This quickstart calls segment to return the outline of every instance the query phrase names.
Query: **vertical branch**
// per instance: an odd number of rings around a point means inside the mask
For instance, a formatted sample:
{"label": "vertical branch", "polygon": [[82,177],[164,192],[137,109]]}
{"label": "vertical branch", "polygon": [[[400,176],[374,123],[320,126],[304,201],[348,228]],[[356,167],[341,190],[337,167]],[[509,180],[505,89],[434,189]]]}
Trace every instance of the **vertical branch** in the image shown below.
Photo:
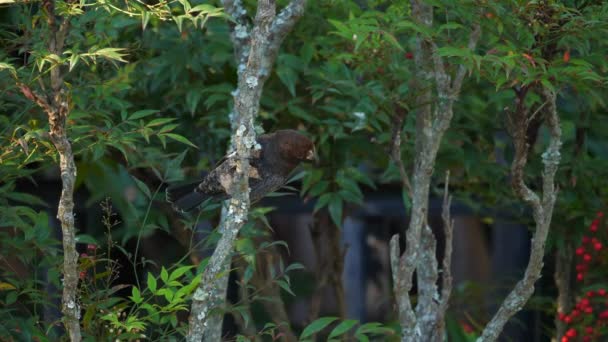
{"label": "vertical branch", "polygon": [[546,241],[550,226],[554,205],[557,195],[557,190],[554,183],[554,179],[560,161],[561,131],[556,106],[556,94],[544,87],[541,94],[547,104],[544,115],[544,121],[549,130],[550,138],[549,144],[542,156],[542,160],[544,167],[542,175],[542,199],[524,183],[524,169],[527,162],[527,152],[528,148],[525,134],[528,124],[527,111],[510,113],[510,123],[508,128],[513,138],[515,147],[515,155],[512,164],[512,186],[516,195],[531,206],[536,227],[532,240],[530,258],[522,280],[517,283],[515,287],[508,295],[497,312],[484,329],[479,341],[496,341],[508,320],[521,309],[534,292],[534,284],[540,278]]}
{"label": "vertical branch", "polygon": [[[436,157],[443,135],[449,127],[453,114],[453,103],[459,94],[466,69],[457,70],[454,82],[445,67],[445,63],[438,53],[436,44],[429,38],[418,33],[415,40],[414,59],[416,67],[414,88],[416,92],[416,135],[414,168],[410,194],[412,203],[409,225],[406,232],[406,249],[402,256],[397,256],[398,248],[392,239],[391,258],[399,257],[399,260],[391,260],[393,272],[398,272],[394,279],[394,286],[403,340],[419,341],[426,340],[435,326],[434,318],[439,308],[434,300],[439,296],[437,292],[437,264],[433,250],[435,239],[427,225],[428,201],[430,184]],[[417,25],[429,28],[433,25],[433,7],[418,0],[411,0],[412,18]],[[416,310],[419,317],[414,313],[409,296],[414,272],[424,262],[424,269],[418,269],[418,288],[423,290],[420,294]],[[476,22],[470,35],[468,47],[474,51],[481,32]],[[432,271],[427,263],[432,260],[434,267]],[[436,96],[434,99],[432,84],[435,88]]]}
{"label": "vertical branch", "polygon": [[315,276],[316,284],[314,292],[311,299],[311,305],[309,317],[309,321],[311,322],[318,318],[325,289],[328,285],[333,289],[336,301],[339,311],[338,315],[341,319],[346,317],[346,306],[344,286],[342,280],[342,276],[344,268],[344,261],[345,251],[340,244],[340,230],[332,221],[327,210],[323,208],[313,215],[313,221],[310,230],[316,258]]}
{"label": "vertical branch", "polygon": [[[36,93],[25,84],[18,83],[18,87],[25,96],[37,104],[48,115],[50,139],[56,149],[59,156],[59,163],[62,185],[62,189],[58,205],[57,217],[61,224],[62,233],[63,261],[63,282],[62,305],[63,320],[71,341],[81,341],[81,334],[79,322],[80,316],[80,306],[78,302],[78,254],[76,250],[76,230],[74,222],[74,200],[73,195],[77,171],[71,144],[68,139],[67,127],[66,123],[69,112],[69,98],[65,91],[63,82],[64,74],[60,65],[53,65],[50,72],[51,93],[40,95]],[[46,0],[41,4],[45,13],[49,30],[47,45],[50,53],[59,56],[63,54],[64,43],[69,29],[69,18],[63,18],[58,25],[54,10],[55,4],[53,0]]]}
{"label": "vertical branch", "polygon": [[435,330],[433,334],[433,341],[444,341],[445,329],[445,317],[448,308],[452,287],[451,262],[452,254],[454,221],[451,218],[450,211],[452,198],[449,194],[449,170],[446,174],[444,186],[444,194],[442,206],[442,218],[444,233],[445,244],[444,251],[444,256],[442,264],[442,287],[441,294],[436,320]]}
{"label": "vertical branch", "polygon": [[[566,313],[572,311],[574,304],[574,299],[572,285],[572,271],[574,254],[571,241],[567,240],[563,249],[557,251],[555,257],[556,261],[554,277],[555,283],[558,291],[557,302],[557,313]],[[566,331],[566,324],[559,319],[557,314],[555,318],[557,340],[560,341]]]}
{"label": "vertical branch", "polygon": [[253,28],[249,32],[245,22],[246,12],[240,0],[224,0],[223,3],[229,14],[237,20],[237,25],[233,26],[232,35],[238,67],[238,84],[234,94],[234,106],[232,134],[232,149],[236,152],[237,160],[235,176],[227,192],[231,195],[226,214],[220,225],[222,235],[205,271],[199,286],[194,295],[189,321],[188,341],[214,341],[219,339],[221,320],[215,320],[213,326],[209,322],[211,310],[225,302],[225,291],[220,277],[227,275],[231,254],[239,231],[247,219],[250,203],[248,177],[250,151],[260,147],[256,142],[254,123],[258,113],[263,86],[269,75],[282,41],[304,12],[305,0],[293,0],[275,17],[276,7],[274,0],[259,0]]}

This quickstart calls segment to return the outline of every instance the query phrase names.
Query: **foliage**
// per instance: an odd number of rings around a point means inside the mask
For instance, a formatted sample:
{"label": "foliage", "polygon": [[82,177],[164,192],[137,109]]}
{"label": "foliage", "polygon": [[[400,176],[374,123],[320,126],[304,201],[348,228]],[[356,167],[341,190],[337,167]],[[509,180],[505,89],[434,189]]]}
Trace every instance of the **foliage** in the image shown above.
{"label": "foliage", "polygon": [[[108,232],[101,220],[87,219],[80,222],[87,235],[81,238],[107,251],[81,258],[85,332],[91,336],[127,338],[140,334],[164,337],[184,332],[178,314],[188,308],[188,297],[198,281],[195,270],[182,263],[154,269],[150,261],[141,260],[137,251],[129,257],[132,268],[146,269],[144,279],[130,288],[129,298],[118,297],[112,269],[111,248],[122,248],[160,231],[171,233],[177,224],[163,205],[162,185],[198,175],[222,157],[229,134],[231,104],[236,75],[228,22],[217,2],[159,1],[154,3],[105,1],[57,2],[60,14],[71,17],[66,52],[60,56],[50,54],[45,46],[45,13],[36,4],[16,4],[0,8],[0,211],[0,248],[33,273],[24,278],[3,267],[0,276],[1,316],[6,324],[0,334],[13,337],[25,332],[42,340],[55,322],[42,322],[41,308],[56,305],[56,298],[44,298],[45,285],[60,286],[59,243],[49,224],[51,203],[22,184],[52,175],[57,157],[48,137],[45,115],[18,91],[16,80],[42,91],[41,78],[55,68],[66,68],[69,72],[65,80],[72,98],[68,129],[78,163],[77,187],[89,195],[80,208],[95,211],[99,201],[109,196],[122,222],[111,229],[111,240],[101,243]],[[457,197],[490,221],[497,208],[509,208],[512,219],[525,217],[506,183],[513,151],[504,134],[506,108],[514,108],[517,90],[532,88],[525,100],[530,107],[543,105],[534,90],[541,85],[559,91],[565,143],[559,182],[561,187],[550,244],[557,249],[572,239],[580,240],[589,212],[599,211],[608,195],[606,180],[608,167],[607,116],[605,111],[607,4],[595,1],[431,1],[437,9],[436,29],[429,30],[413,25],[407,1],[366,1],[310,1],[308,12],[285,43],[263,94],[259,124],[262,130],[301,127],[314,139],[320,163],[307,167],[293,179],[301,183],[300,194],[314,201],[314,212],[326,209],[337,227],[351,208],[364,204],[367,194],[380,185],[396,183],[400,171],[388,159],[396,105],[413,112],[416,95],[411,91],[413,34],[417,32],[434,39],[449,71],[466,64],[469,76],[456,107],[453,128],[448,131],[438,157],[435,175],[450,169]],[[235,254],[246,261],[244,285],[254,275],[256,256],[278,245],[259,243],[259,236],[269,235],[264,222],[268,210],[258,208],[241,237]],[[330,339],[350,334],[364,340],[368,335],[388,333],[384,326],[325,317],[315,320],[298,335],[304,340],[324,330]],[[401,153],[411,168],[416,127],[414,115],[406,116]],[[299,296],[288,274],[300,267],[281,264],[272,280],[287,294]],[[547,135],[541,127],[531,153],[530,174],[540,174],[540,157]],[[481,47],[472,54],[464,47],[472,22],[482,22]],[[229,309],[255,322],[259,334],[276,337],[278,326],[256,320],[238,305]],[[192,229],[198,221],[218,214],[212,205],[199,217],[186,218],[182,225]],[[537,188],[537,179],[528,180]]]}

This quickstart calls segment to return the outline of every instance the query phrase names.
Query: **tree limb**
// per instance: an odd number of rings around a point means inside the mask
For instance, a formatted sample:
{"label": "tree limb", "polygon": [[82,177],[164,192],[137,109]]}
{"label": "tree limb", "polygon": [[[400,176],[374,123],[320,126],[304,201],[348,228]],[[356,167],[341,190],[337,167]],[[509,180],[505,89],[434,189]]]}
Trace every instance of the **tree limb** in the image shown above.
{"label": "tree limb", "polygon": [[554,178],[560,161],[561,131],[556,106],[556,94],[543,87],[541,96],[547,101],[544,120],[549,129],[550,139],[548,147],[542,155],[542,160],[544,167],[542,178],[542,199],[525,184],[524,177],[524,168],[526,164],[528,147],[525,138],[527,120],[516,120],[522,118],[523,113],[512,113],[510,132],[513,138],[515,147],[515,155],[512,165],[512,186],[516,195],[531,206],[536,227],[532,240],[530,258],[523,279],[518,282],[502,304],[498,311],[487,325],[478,341],[496,341],[508,320],[523,307],[534,291],[534,285],[541,275],[545,245],[551,222],[552,214],[557,194],[554,182]]}
{"label": "tree limb", "polygon": [[[399,249],[394,236],[391,242],[391,263],[393,272],[394,286],[403,341],[427,341],[431,333],[436,327],[435,319],[439,316],[438,312],[443,306],[436,303],[439,294],[437,290],[437,263],[435,254],[431,252],[435,244],[435,239],[427,223],[429,189],[436,157],[443,135],[450,125],[453,114],[453,103],[459,93],[466,70],[457,72],[454,83],[446,70],[444,62],[438,52],[438,48],[432,40],[418,33],[415,40],[414,59],[416,67],[414,88],[416,92],[416,132],[414,168],[410,194],[412,203],[409,225],[406,234],[406,249],[402,256],[398,256]],[[433,23],[433,7],[419,0],[411,0],[412,18],[417,25],[431,27]],[[413,273],[418,270],[418,285],[419,293],[417,311],[418,317],[413,311],[409,295],[412,285]],[[469,48],[474,51],[480,34],[480,29],[475,26],[469,40]],[[437,96],[433,99],[433,86]],[[418,268],[424,263],[424,269]]]}
{"label": "tree limb", "polygon": [[[258,4],[254,25],[249,36],[247,28],[237,31],[238,25],[234,26],[232,34],[238,66],[238,84],[234,94],[234,112],[232,132],[232,147],[237,157],[236,174],[228,192],[231,196],[227,212],[220,225],[221,238],[204,272],[199,286],[194,295],[189,321],[188,341],[208,341],[217,340],[216,333],[209,335],[211,331],[219,331],[218,327],[209,327],[210,311],[225,301],[225,295],[218,281],[219,276],[227,274],[233,247],[239,231],[247,219],[250,204],[249,199],[249,186],[248,182],[249,158],[251,150],[259,147],[256,142],[254,123],[258,113],[263,86],[268,77],[283,38],[303,13],[305,0],[294,0],[275,18],[276,6],[274,0],[261,0]],[[242,25],[246,14],[239,0],[224,0],[223,3],[229,13]],[[277,21],[285,11],[293,11],[293,19],[286,25],[278,25]],[[245,47],[238,44],[246,41]],[[278,29],[272,29],[273,25],[277,25]],[[247,64],[241,64],[245,59]]]}
{"label": "tree limb", "polygon": [[[63,81],[64,74],[61,66],[55,66],[50,69],[50,78],[51,90],[49,94],[39,95],[28,86],[19,82],[17,84],[24,96],[38,105],[47,115],[50,129],[49,136],[59,155],[59,165],[62,183],[62,189],[58,205],[57,217],[61,224],[62,231],[63,263],[63,282],[62,305],[63,321],[71,341],[78,341],[82,340],[79,322],[80,316],[80,306],[78,300],[78,283],[79,279],[78,264],[78,254],[76,250],[76,230],[74,222],[74,200],[73,195],[77,171],[71,144],[68,138],[66,121],[69,114],[69,98],[66,93]],[[55,2],[51,0],[43,0],[42,7],[46,15],[50,33],[47,43],[49,51],[58,56],[62,55],[65,41],[69,28],[69,19],[64,17],[58,27],[55,12]]]}

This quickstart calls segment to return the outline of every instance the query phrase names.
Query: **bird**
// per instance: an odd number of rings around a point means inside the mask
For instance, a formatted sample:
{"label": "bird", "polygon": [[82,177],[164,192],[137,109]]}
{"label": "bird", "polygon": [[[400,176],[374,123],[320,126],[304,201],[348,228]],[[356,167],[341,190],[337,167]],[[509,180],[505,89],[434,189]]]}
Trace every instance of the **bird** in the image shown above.
{"label": "bird", "polygon": [[[260,200],[267,194],[277,190],[287,181],[290,174],[301,162],[313,161],[315,157],[314,143],[305,135],[295,130],[285,129],[261,135],[256,139],[261,148],[252,152],[249,160],[250,164],[249,176],[250,200],[252,204]],[[222,201],[230,198],[227,189],[236,173],[236,154],[232,153],[220,160],[214,169],[209,172],[202,179],[168,187],[166,191],[166,198],[176,211],[185,212],[193,210],[206,201]]]}

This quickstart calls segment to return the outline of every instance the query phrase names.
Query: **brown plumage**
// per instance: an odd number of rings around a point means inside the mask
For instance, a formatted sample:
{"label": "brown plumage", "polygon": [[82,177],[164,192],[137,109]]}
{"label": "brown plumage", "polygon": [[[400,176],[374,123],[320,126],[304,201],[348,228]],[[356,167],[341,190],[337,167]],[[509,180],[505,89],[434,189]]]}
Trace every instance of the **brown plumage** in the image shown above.
{"label": "brown plumage", "polygon": [[[311,161],[314,157],[314,147],[312,141],[302,134],[294,130],[280,130],[273,133],[261,135],[257,139],[262,149],[252,152],[250,159],[249,184],[251,191],[249,200],[253,203],[263,198],[267,194],[280,188],[287,180],[290,173],[303,161]],[[183,211],[192,210],[208,199],[219,201],[229,198],[226,189],[235,175],[236,159],[235,155],[230,155],[225,158],[201,180],[181,185],[171,186],[166,191],[167,201],[171,202],[176,210]]]}

